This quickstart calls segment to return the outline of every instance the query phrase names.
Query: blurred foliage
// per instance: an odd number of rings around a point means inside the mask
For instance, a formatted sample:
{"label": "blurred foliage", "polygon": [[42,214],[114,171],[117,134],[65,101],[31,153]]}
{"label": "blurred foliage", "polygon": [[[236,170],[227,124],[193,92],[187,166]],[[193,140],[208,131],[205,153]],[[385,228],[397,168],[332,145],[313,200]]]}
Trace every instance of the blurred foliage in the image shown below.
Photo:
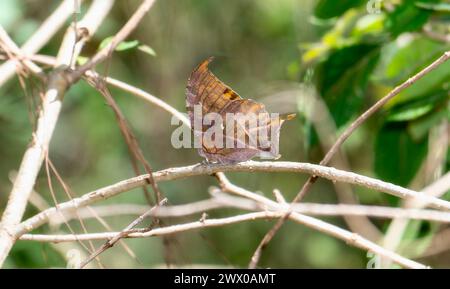
{"label": "blurred foliage", "polygon": [[[382,0],[380,7],[372,6],[366,0],[348,1],[316,0],[208,0],[159,0],[136,31],[119,47],[107,64],[98,67],[96,71],[108,74],[152,93],[184,112],[184,90],[189,73],[201,60],[211,55],[218,57],[212,68],[215,73],[244,97],[260,99],[273,111],[290,112],[298,107],[299,117],[283,126],[280,147],[282,160],[319,162],[323,155],[318,134],[303,109],[305,104],[299,84],[310,86],[325,102],[339,132],[373,103],[426,66],[450,48],[449,44],[438,41],[423,32],[425,25],[442,36],[450,33],[449,5],[447,1]],[[450,151],[447,147],[446,159],[430,164],[428,160],[435,137],[430,132],[449,122],[450,62],[447,62],[396,97],[351,136],[343,147],[353,171],[416,189],[423,188],[450,167]],[[133,176],[126,146],[112,112],[99,93],[81,81],[71,88],[64,100],[63,110],[51,144],[50,157],[73,192],[78,195]],[[368,260],[365,252],[297,224],[286,224],[263,255],[261,267],[365,267]],[[273,222],[259,221],[179,235],[172,253],[180,263],[246,266],[257,244]],[[8,176],[17,169],[32,132],[33,109],[27,108],[32,97],[37,103],[39,83],[28,79],[26,95],[15,78],[0,89],[0,207],[4,208],[11,185]],[[167,113],[113,87],[112,93],[131,125],[147,158],[155,170],[191,164],[202,161],[194,149],[172,149],[170,136],[174,128]],[[3,0],[0,15],[0,23],[18,44],[23,44],[60,1],[49,0]],[[7,262],[7,267],[65,267],[68,249],[80,248],[79,244],[39,244],[18,241]],[[126,240],[138,257],[135,261],[118,246],[102,254],[102,263],[107,267],[141,267],[158,266],[164,263],[164,249],[160,239]],[[291,174],[232,173],[230,179],[240,185],[270,197],[273,189],[278,187],[289,200],[298,192],[307,176]],[[100,47],[105,46],[138,5],[138,0],[117,1],[111,14],[84,49],[77,63],[82,63]],[[172,205],[208,198],[207,187],[217,184],[213,177],[205,176],[159,184]],[[423,251],[439,228],[436,224],[411,222],[404,237],[405,242],[421,241],[416,250]],[[308,202],[337,203],[332,184],[320,179],[307,197]],[[355,187],[354,191],[362,203],[376,205],[400,205],[397,198]],[[101,204],[134,203],[146,204],[141,189],[136,189],[108,200]],[[42,170],[35,188],[49,204],[54,205],[48,189],[46,173]],[[62,29],[39,53],[52,55],[57,53],[64,32]],[[107,218],[112,227],[119,230],[132,220],[132,216]],[[426,259],[427,265],[449,267],[448,258]],[[86,225],[90,232],[105,230],[96,220],[87,220]],[[67,232],[67,228],[45,226],[37,232],[48,233]],[[210,217],[230,216],[236,210],[221,210],[208,213]],[[390,220],[372,219],[381,232],[387,229]],[[58,201],[67,200],[63,190],[53,178]],[[329,222],[345,227],[342,218],[326,218]],[[72,221],[73,229],[82,233],[79,222]],[[166,220],[166,224],[184,222],[188,219]],[[37,212],[30,204],[26,218]],[[86,1],[81,10],[85,12],[90,1]],[[293,86],[301,93],[291,93]]]}
{"label": "blurred foliage", "polygon": [[[345,127],[372,102],[382,97],[395,87],[431,63],[449,49],[450,45],[430,38],[423,31],[425,25],[429,25],[434,30],[445,35],[450,32],[450,15],[447,10],[449,5],[443,1],[382,1],[378,11],[367,14],[370,3],[346,0],[338,9],[332,10],[337,4],[333,1],[319,1],[314,14],[317,18],[331,19],[326,22],[317,22],[328,28],[320,41],[302,45],[302,73],[309,73],[312,68],[315,72],[315,85],[325,101],[338,127]],[[388,103],[381,114],[376,115],[366,126],[372,127],[374,136],[373,171],[381,179],[403,186],[408,186],[415,180],[414,187],[421,188],[427,183],[418,183],[420,178],[429,178],[435,171],[425,168],[430,165],[442,173],[448,171],[448,157],[440,163],[427,164],[427,155],[431,155],[435,152],[428,151],[429,145],[434,140],[430,138],[430,130],[449,121],[450,63],[446,63],[417,82]],[[430,240],[436,230],[423,231],[420,225],[427,222],[415,222],[416,226],[408,229],[405,239],[415,240],[428,236]],[[399,199],[391,196],[383,196],[391,205],[399,205]],[[423,251],[426,247],[416,250]]]}
{"label": "blurred foliage", "polygon": [[[339,16],[318,43],[302,45],[305,49],[302,57],[304,70],[314,67],[316,72],[316,85],[327,104],[338,127],[345,125],[363,111],[366,97],[379,98],[433,61],[449,48],[448,44],[437,42],[419,33],[428,21],[436,27],[446,27],[448,32],[450,16],[443,17],[439,15],[434,18],[432,13],[444,12],[448,4],[433,0],[428,3],[424,1],[380,1],[379,11],[368,15],[366,10],[371,5],[355,5],[357,1],[347,2],[338,9],[339,14],[331,9],[336,5],[333,1],[320,1],[315,11],[315,16],[326,18]],[[374,161],[374,169],[376,174],[383,179],[405,186],[411,182],[426,156],[429,130],[449,116],[448,111],[450,63],[446,63],[414,84],[412,88],[406,90],[390,102],[378,122],[377,127]],[[373,86],[371,94],[367,93],[369,85]],[[417,32],[412,35],[404,32]]]}

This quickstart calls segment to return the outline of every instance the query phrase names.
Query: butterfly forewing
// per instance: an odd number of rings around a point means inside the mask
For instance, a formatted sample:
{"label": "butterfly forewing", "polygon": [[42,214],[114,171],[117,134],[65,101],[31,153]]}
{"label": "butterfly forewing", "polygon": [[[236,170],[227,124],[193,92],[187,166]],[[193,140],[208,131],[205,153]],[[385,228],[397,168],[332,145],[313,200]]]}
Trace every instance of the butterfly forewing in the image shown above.
{"label": "butterfly forewing", "polygon": [[[193,112],[194,106],[199,104],[202,105],[202,114],[205,115],[208,113],[213,112],[219,113],[234,101],[237,100],[242,99],[236,92],[222,82],[208,69],[208,65],[213,59],[212,57],[205,60],[192,72],[187,84],[187,109],[189,113]],[[193,121],[191,118],[191,124],[193,127]]]}

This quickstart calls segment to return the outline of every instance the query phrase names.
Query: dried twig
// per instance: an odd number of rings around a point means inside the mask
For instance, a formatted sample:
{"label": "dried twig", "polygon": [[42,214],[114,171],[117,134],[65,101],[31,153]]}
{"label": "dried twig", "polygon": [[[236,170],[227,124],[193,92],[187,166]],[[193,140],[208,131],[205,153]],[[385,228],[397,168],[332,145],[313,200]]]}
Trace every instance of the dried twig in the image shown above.
{"label": "dried twig", "polygon": [[80,268],[84,267],[95,258],[102,253],[108,249],[112,247],[122,238],[124,238],[131,233],[131,230],[141,223],[144,219],[154,214],[152,213],[167,202],[167,199],[163,199],[155,206],[140,216],[126,227],[126,228],[109,240],[107,242],[94,252],[84,261],[80,264]]}
{"label": "dried twig", "polygon": [[[141,89],[119,80],[108,76],[102,78],[105,82],[115,87],[132,94],[166,111],[181,121],[186,126],[190,127],[190,122],[186,115],[182,113],[159,98]],[[49,65],[54,65],[55,61],[54,57],[46,55],[31,55],[29,56],[22,56],[27,58],[38,63]],[[92,70],[86,70],[85,75],[89,78],[96,79],[100,77],[99,74]]]}
{"label": "dried twig", "polygon": [[89,70],[110,56],[119,43],[126,39],[130,33],[134,30],[142,19],[154,4],[155,0],[144,0],[142,3],[127,22],[117,33],[112,40],[108,45],[98,52],[83,65],[69,74],[68,77],[72,83],[76,81],[83,76],[86,71]]}
{"label": "dried twig", "polygon": [[42,71],[42,69],[31,61],[32,60],[26,59],[22,59],[21,56],[22,53],[20,49],[15,43],[9,36],[2,26],[0,26],[0,45],[3,50],[7,53],[9,58],[13,61],[19,61],[20,63],[19,67],[25,67],[35,74],[40,74]]}
{"label": "dried twig", "polygon": [[[21,53],[25,55],[30,55],[35,53],[39,51],[56,33],[65,23],[68,17],[73,14],[74,10],[74,0],[64,0],[57,8],[42,24],[37,30],[25,43],[21,48]],[[16,60],[9,60],[0,66],[0,87],[8,80],[13,76],[16,69]],[[84,1],[82,0],[78,0],[80,4]]]}
{"label": "dried twig", "polygon": [[[204,164],[200,164],[184,167],[172,168],[156,172],[153,175],[156,182],[168,181],[176,179],[202,175],[209,175],[223,171],[225,172],[229,171],[272,172],[289,172],[306,173],[337,181],[345,182],[362,186],[394,195],[403,198],[416,198],[428,203],[431,206],[443,209],[450,209],[450,203],[430,196],[375,179],[353,173],[322,166],[305,163],[285,162],[261,162],[249,161],[234,165]],[[67,202],[58,204],[58,210],[55,208],[48,209],[32,217],[18,225],[12,233],[17,238],[23,234],[32,230],[46,223],[54,216],[60,212],[68,213],[74,210],[114,196],[126,191],[142,186],[146,182],[148,175],[137,176],[91,192]]]}
{"label": "dried twig", "polygon": [[[323,151],[328,151],[332,146],[336,140],[337,133],[337,129],[328,108],[325,103],[313,88],[309,88],[308,93],[301,94],[303,98],[302,100],[305,115],[312,123],[319,138]],[[370,240],[377,241],[381,239],[382,234],[378,228],[367,218],[363,216],[344,216],[344,220],[348,226],[353,232],[357,233]],[[359,204],[350,185],[340,182],[333,182],[337,197],[340,203]],[[338,167],[344,170],[350,171],[350,165],[345,154],[342,150],[338,150],[335,157],[330,164],[331,166]]]}
{"label": "dried twig", "polygon": [[[434,210],[398,208],[392,207],[342,204],[301,203],[293,203],[294,211],[305,215],[324,216],[360,216],[389,219],[400,218],[432,221],[445,223],[450,222],[450,216],[448,213]],[[215,193],[213,197],[204,200],[177,205],[165,206],[153,212],[152,216],[160,218],[175,218],[184,217],[224,208],[231,208],[254,211],[260,210],[264,208],[252,201],[245,198],[229,196],[228,194],[219,194]],[[64,217],[66,221],[78,217],[83,219],[87,219],[99,217],[107,217],[131,215],[131,216],[143,214],[148,210],[148,206],[135,204],[113,204],[88,207],[78,209],[77,214],[66,213]],[[57,226],[64,223],[64,218],[56,216],[49,221],[52,226]]]}
{"label": "dried twig", "polygon": [[[124,237],[138,238],[156,236],[163,236],[202,228],[222,226],[251,220],[283,217],[286,211],[289,207],[284,204],[279,204],[254,193],[248,191],[244,193],[250,198],[254,200],[259,200],[263,205],[274,204],[269,207],[275,211],[266,211],[246,214],[220,219],[202,219],[198,221],[184,224],[174,225],[167,227],[153,229],[147,232],[142,232],[122,234],[122,232],[85,234],[77,235],[23,235],[21,239],[45,242],[63,242],[72,241],[76,239],[83,240],[95,240],[117,238],[117,236]],[[345,241],[348,244],[370,251],[390,259],[399,264],[408,268],[426,268],[426,266],[403,257],[365,239],[358,235],[342,229],[333,225],[314,218],[293,212],[289,218],[298,223],[302,224]],[[232,186],[229,190],[235,190]]]}
{"label": "dried twig", "polygon": [[[66,34],[60,48],[53,72],[49,75],[46,91],[44,95],[38,117],[36,130],[33,134],[33,138],[24,155],[5,210],[2,217],[0,232],[0,268],[9,252],[15,240],[14,236],[9,233],[20,221],[24,212],[29,197],[34,187],[35,181],[43,162],[45,155],[48,151],[50,141],[59,116],[61,108],[63,96],[70,85],[66,79],[64,71],[60,66],[70,65],[70,60],[78,56],[72,53],[80,52],[73,49],[77,42],[77,32],[71,26]],[[99,22],[99,15],[91,13],[85,22],[85,26],[91,31],[97,27]],[[105,7],[98,4],[91,6],[97,9]],[[98,0],[104,4],[110,2]]]}
{"label": "dried twig", "polygon": [[[144,172],[149,175],[149,182],[153,190],[156,197],[156,202],[159,202],[162,198],[162,194],[157,184],[153,178],[153,170],[149,162],[145,158],[136,138],[120,108],[101,78],[90,79],[91,85],[97,89],[102,94],[106,101],[113,111],[120,129],[128,148],[133,169],[136,175],[138,175],[142,173],[139,167],[140,162],[144,168]],[[152,201],[146,186],[143,186],[144,195],[149,205],[152,205]]]}
{"label": "dried twig", "polygon": [[[117,33],[113,38],[109,44],[89,59],[87,63],[72,71],[66,75],[70,83],[78,81],[85,73],[96,65],[108,58],[120,42],[126,39],[130,33],[134,30],[142,19],[150,9],[154,3],[154,0],[144,0],[127,22]],[[118,107],[105,86],[102,86],[100,90],[107,100],[113,109],[119,122],[121,130],[131,151],[133,157],[142,162],[145,169],[150,176],[149,181],[157,197],[158,201],[160,201],[162,197],[158,187],[152,176],[152,169],[149,163],[145,159],[137,144],[136,140],[130,129],[128,127],[125,120]],[[136,172],[137,170],[137,165],[133,162],[133,166]],[[144,190],[146,192],[145,187]]]}
{"label": "dried twig", "polygon": [[[409,222],[409,219],[398,217],[393,219],[386,231],[383,242],[384,247],[390,250],[396,251],[401,242],[401,240]],[[443,195],[450,190],[450,172],[449,172],[437,180],[433,183],[423,189],[423,192],[428,195],[439,197]],[[420,202],[409,200],[411,201],[405,201],[403,207],[409,209],[413,208],[418,209],[423,208],[423,204]],[[388,267],[388,262],[382,262],[383,267]]]}

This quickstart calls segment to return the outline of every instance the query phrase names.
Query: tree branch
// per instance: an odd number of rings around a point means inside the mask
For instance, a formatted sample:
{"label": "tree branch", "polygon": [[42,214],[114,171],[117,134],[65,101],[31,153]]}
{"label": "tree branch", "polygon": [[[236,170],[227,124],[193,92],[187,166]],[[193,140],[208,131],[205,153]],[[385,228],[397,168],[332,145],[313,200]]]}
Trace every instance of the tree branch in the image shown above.
{"label": "tree branch", "polygon": [[[64,0],[58,7],[42,24],[38,29],[25,43],[21,48],[22,54],[27,55],[35,54],[37,52],[48,42],[65,23],[68,17],[73,14],[74,10],[74,0]],[[13,76],[15,72],[16,68],[16,60],[9,60],[0,66],[0,87]],[[80,4],[84,0],[78,0]]]}
{"label": "tree branch", "polygon": [[[58,66],[70,65],[71,60],[77,57],[77,51],[73,49],[77,42],[77,32],[73,27],[69,27],[59,50],[54,69],[50,75],[46,89],[38,115],[36,131],[33,134],[33,138],[24,155],[4,212],[2,216],[0,232],[0,267],[1,267],[15,241],[15,236],[10,233],[22,218],[25,208],[46,154],[48,150],[50,141],[60,113],[63,97],[70,84],[68,82],[65,76],[64,69]],[[85,19],[85,25],[90,31],[97,27],[99,22],[98,17],[100,16],[93,13],[87,13]],[[91,9],[107,8],[105,6],[109,1],[98,0],[93,3],[100,2],[104,5],[97,4],[91,6]]]}
{"label": "tree branch", "polygon": [[109,240],[97,250],[90,255],[87,259],[80,264],[80,268],[84,267],[95,258],[109,248],[113,247],[121,238],[125,238],[126,236],[130,234],[130,230],[131,230],[144,221],[144,219],[150,216],[152,216],[152,213],[157,210],[160,206],[164,205],[167,201],[167,199],[162,199],[157,205],[152,207],[152,208],[141,215],[135,220],[131,223],[123,230],[115,236]]}
{"label": "tree branch", "polygon": [[[450,215],[446,212],[442,212],[434,210],[401,208],[378,206],[339,204],[301,203],[295,203],[293,206],[295,212],[307,215],[320,216],[360,216],[389,219],[397,218],[423,220],[446,223],[450,222]],[[151,216],[159,218],[176,218],[189,216],[219,209],[230,208],[240,209],[250,211],[256,211],[265,209],[253,201],[240,197],[234,197],[227,194],[219,193],[221,194],[214,193],[212,198],[185,204],[166,206],[160,208],[153,212]],[[87,219],[99,217],[108,217],[129,215],[133,216],[142,214],[149,210],[147,205],[129,204],[114,204],[79,208],[76,214],[72,213],[68,213],[63,216],[55,216],[48,222],[52,226],[58,226],[71,219],[79,218],[83,219]]]}
{"label": "tree branch", "polygon": [[[285,162],[261,162],[249,161],[233,165],[207,164],[200,164],[184,167],[172,168],[156,172],[153,175],[156,182],[168,181],[177,179],[203,175],[209,175],[223,171],[226,172],[288,172],[305,173],[322,177],[334,181],[344,182],[359,185],[364,187],[391,194],[403,198],[416,198],[438,208],[450,209],[450,203],[430,196],[375,179],[353,173],[322,166],[305,163]],[[46,223],[52,218],[60,213],[67,213],[77,209],[114,196],[119,194],[141,186],[146,183],[148,175],[140,175],[91,192],[67,202],[59,204],[57,208],[50,208],[28,219],[17,226],[13,233],[15,237],[19,237],[23,234],[32,230]],[[260,199],[255,201],[268,201],[262,195]]]}
{"label": "tree branch", "polygon": [[[404,233],[409,223],[407,219],[397,217],[390,223],[386,231],[383,241],[383,246],[389,250],[396,251],[401,242]],[[449,172],[443,176],[439,179],[422,190],[424,193],[435,197],[439,197],[443,195],[450,190],[450,172]],[[408,201],[405,201],[403,207],[409,209],[416,208],[414,209],[419,209],[424,207],[423,203],[412,200]],[[382,262],[383,267],[388,267],[388,262]]]}
{"label": "tree branch", "polygon": [[[186,126],[190,127],[190,122],[186,115],[182,113],[176,109],[159,98],[141,89],[119,80],[108,76],[102,78],[109,84],[124,91],[136,96],[152,104],[157,106],[179,119]],[[55,65],[55,58],[51,56],[45,55],[30,55],[28,56],[22,56],[36,62],[48,65]],[[101,77],[99,74],[92,70],[87,70],[85,73],[86,76],[95,79]]]}
{"label": "tree branch", "polygon": [[[373,252],[383,257],[388,258],[401,265],[408,268],[423,269],[428,267],[424,265],[401,256],[365,239],[358,235],[345,230],[333,225],[311,217],[295,213],[290,214],[289,218],[296,222],[307,226],[329,235],[333,236],[344,241],[348,244],[359,248]],[[182,232],[211,227],[216,227],[260,219],[276,219],[284,216],[285,210],[276,212],[267,211],[244,214],[227,218],[215,219],[207,219],[189,223],[174,225],[162,228],[156,228],[144,233],[139,232],[127,234],[125,238],[141,238],[148,237],[169,235]],[[35,235],[29,234],[21,236],[21,240],[27,240],[43,242],[70,242],[78,240],[98,240],[111,239],[122,233],[120,232],[109,232],[107,233],[99,233],[72,235]]]}
{"label": "tree branch", "polygon": [[13,61],[21,61],[20,65],[25,67],[35,74],[39,74],[42,72],[41,68],[28,59],[22,59],[21,54],[21,50],[9,36],[2,26],[0,26],[0,45],[7,54],[13,54],[11,58],[14,58],[10,60]]}
{"label": "tree branch", "polygon": [[155,0],[144,0],[142,3],[127,22],[113,38],[111,42],[105,47],[94,55],[89,61],[75,70],[68,74],[68,79],[69,77],[71,83],[75,82],[84,75],[84,73],[92,68],[96,65],[103,61],[110,56],[119,43],[126,39],[130,33],[134,30],[142,19],[154,4]]}

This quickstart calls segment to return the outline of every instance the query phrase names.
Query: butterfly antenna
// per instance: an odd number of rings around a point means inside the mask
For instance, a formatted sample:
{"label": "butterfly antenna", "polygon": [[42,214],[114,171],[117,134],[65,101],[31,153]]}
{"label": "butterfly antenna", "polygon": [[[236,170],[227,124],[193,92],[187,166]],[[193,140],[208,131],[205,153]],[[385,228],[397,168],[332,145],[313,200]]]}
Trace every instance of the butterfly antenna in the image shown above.
{"label": "butterfly antenna", "polygon": [[283,114],[280,116],[280,120],[290,120],[296,117],[296,113],[285,113],[287,114]]}

